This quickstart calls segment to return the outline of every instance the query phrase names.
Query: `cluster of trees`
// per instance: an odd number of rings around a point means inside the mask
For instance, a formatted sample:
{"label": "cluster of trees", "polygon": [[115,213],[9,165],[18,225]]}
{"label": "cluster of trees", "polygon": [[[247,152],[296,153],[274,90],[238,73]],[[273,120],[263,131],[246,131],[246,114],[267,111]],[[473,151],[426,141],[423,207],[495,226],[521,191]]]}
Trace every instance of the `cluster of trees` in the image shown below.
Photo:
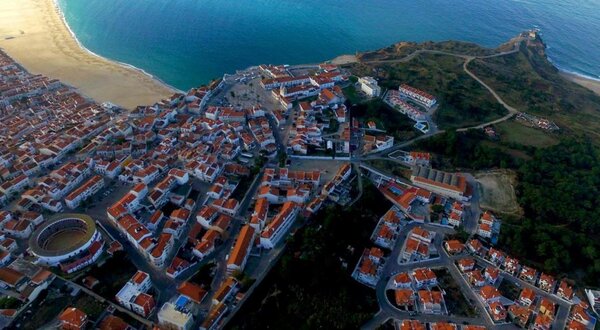
{"label": "cluster of trees", "polygon": [[386,130],[386,134],[390,135],[399,140],[408,140],[417,136],[417,132],[413,127],[414,123],[404,115],[388,106],[380,99],[376,99],[371,101],[354,106],[351,104],[347,103],[347,105],[351,110],[351,116],[366,123],[371,120],[384,126],[379,128]]}
{"label": "cluster of trees", "polygon": [[440,134],[429,139],[419,141],[416,145],[417,149],[429,151],[442,156],[450,162],[451,167],[458,168],[485,169],[486,168],[515,168],[520,164],[520,160],[508,154],[498,147],[491,146],[483,142],[486,138],[485,134],[480,130],[470,130],[465,132],[460,132],[450,131]]}
{"label": "cluster of trees", "polygon": [[588,140],[566,140],[555,146],[537,150],[532,160],[525,163],[519,168],[519,184],[517,191],[519,203],[523,206],[525,217],[521,219],[505,218],[501,232],[500,243],[515,255],[535,262],[545,271],[557,274],[565,273],[586,283],[597,283],[600,273],[600,243],[595,238],[600,232],[600,153]]}
{"label": "cluster of trees", "polygon": [[256,327],[290,329],[357,329],[374,315],[378,308],[374,291],[353,280],[350,275],[364,248],[371,246],[369,236],[376,224],[377,219],[390,207],[389,203],[381,198],[380,193],[371,185],[366,185],[362,198],[352,207],[346,209],[336,206],[329,207],[322,210],[302,229],[297,232],[289,241],[283,256],[255,291],[231,323],[233,329],[248,329]]}
{"label": "cluster of trees", "polygon": [[20,300],[17,299],[13,297],[7,296],[3,297],[0,297],[0,309],[14,309],[18,308],[21,304]]}

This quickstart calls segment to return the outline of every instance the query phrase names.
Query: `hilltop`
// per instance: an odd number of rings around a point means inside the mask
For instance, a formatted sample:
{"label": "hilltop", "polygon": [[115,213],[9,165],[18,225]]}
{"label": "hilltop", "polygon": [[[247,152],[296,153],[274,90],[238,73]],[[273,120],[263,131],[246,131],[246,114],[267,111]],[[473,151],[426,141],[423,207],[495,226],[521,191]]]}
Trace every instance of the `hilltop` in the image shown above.
{"label": "hilltop", "polygon": [[506,112],[486,89],[465,73],[467,69],[490,87],[509,105],[520,111],[544,117],[557,123],[563,135],[590,136],[596,145],[600,143],[600,96],[588,89],[570,80],[549,61],[546,52],[546,46],[539,33],[532,34],[524,33],[495,48],[486,48],[473,43],[457,41],[431,42],[418,43],[410,42],[400,42],[379,50],[360,53],[356,54],[356,61],[345,65],[357,76],[370,75],[374,76],[383,88],[395,88],[401,83],[406,83],[436,95],[441,105],[435,117],[441,128],[452,128],[485,122],[491,119],[502,117]]}

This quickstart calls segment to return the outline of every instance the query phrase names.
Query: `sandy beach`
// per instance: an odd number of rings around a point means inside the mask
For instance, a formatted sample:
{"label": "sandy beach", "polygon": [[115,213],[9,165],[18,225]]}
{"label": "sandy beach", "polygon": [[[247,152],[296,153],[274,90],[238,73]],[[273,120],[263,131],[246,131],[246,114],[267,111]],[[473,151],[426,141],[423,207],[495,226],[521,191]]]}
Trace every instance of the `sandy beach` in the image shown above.
{"label": "sandy beach", "polygon": [[138,105],[151,104],[173,94],[174,90],[140,71],[119,64],[94,55],[81,48],[65,25],[53,0],[0,0],[0,47],[10,56],[32,73],[39,74],[58,79],[79,89],[83,94],[93,98],[99,102],[109,101],[130,109]]}
{"label": "sandy beach", "polygon": [[561,71],[561,75],[565,78],[578,84],[591,90],[597,94],[600,95],[600,81],[587,78],[572,73],[562,72]]}

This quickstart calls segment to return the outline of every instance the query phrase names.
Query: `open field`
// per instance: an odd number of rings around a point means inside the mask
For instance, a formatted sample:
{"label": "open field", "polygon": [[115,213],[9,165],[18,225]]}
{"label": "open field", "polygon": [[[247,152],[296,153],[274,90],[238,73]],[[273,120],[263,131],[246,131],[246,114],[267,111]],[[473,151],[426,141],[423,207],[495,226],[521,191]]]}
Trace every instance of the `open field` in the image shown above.
{"label": "open field", "polygon": [[[594,138],[596,145],[600,139],[600,97],[591,90],[564,78],[566,76],[560,73],[545,57],[544,45],[540,42],[530,42],[528,46],[522,46],[520,52],[506,56],[484,59],[478,59],[471,62],[468,68],[496,91],[507,103],[521,111],[544,117],[553,121],[560,127],[562,132],[572,135],[579,135],[584,134]],[[588,85],[593,83],[588,81]]]}
{"label": "open field", "polygon": [[553,133],[547,132],[541,129],[538,129],[526,126],[512,120],[497,124],[496,126],[502,142],[522,144],[522,145],[540,148],[551,146],[559,143],[558,139]]}
{"label": "open field", "polygon": [[481,195],[481,199],[480,204],[482,208],[489,209],[496,212],[512,214],[520,214],[522,211],[517,201],[515,191],[516,179],[516,175],[514,172],[507,170],[499,170],[495,171],[481,172],[474,175],[478,182]]}
{"label": "open field", "polygon": [[97,320],[104,310],[108,307],[108,303],[102,303],[94,298],[86,294],[80,294],[72,303],[73,306],[81,310],[87,314],[89,318],[93,320]]}

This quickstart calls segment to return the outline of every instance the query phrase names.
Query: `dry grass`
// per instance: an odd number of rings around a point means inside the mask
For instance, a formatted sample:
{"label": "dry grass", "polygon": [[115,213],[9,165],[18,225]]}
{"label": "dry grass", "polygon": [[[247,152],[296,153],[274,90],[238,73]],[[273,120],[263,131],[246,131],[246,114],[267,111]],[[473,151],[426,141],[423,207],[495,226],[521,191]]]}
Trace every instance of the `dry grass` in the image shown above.
{"label": "dry grass", "polygon": [[498,213],[515,214],[521,214],[522,211],[517,201],[515,191],[516,179],[516,175],[514,172],[506,170],[499,170],[497,171],[488,171],[475,174],[475,178],[478,180],[481,197],[480,204],[482,208],[489,209]]}

